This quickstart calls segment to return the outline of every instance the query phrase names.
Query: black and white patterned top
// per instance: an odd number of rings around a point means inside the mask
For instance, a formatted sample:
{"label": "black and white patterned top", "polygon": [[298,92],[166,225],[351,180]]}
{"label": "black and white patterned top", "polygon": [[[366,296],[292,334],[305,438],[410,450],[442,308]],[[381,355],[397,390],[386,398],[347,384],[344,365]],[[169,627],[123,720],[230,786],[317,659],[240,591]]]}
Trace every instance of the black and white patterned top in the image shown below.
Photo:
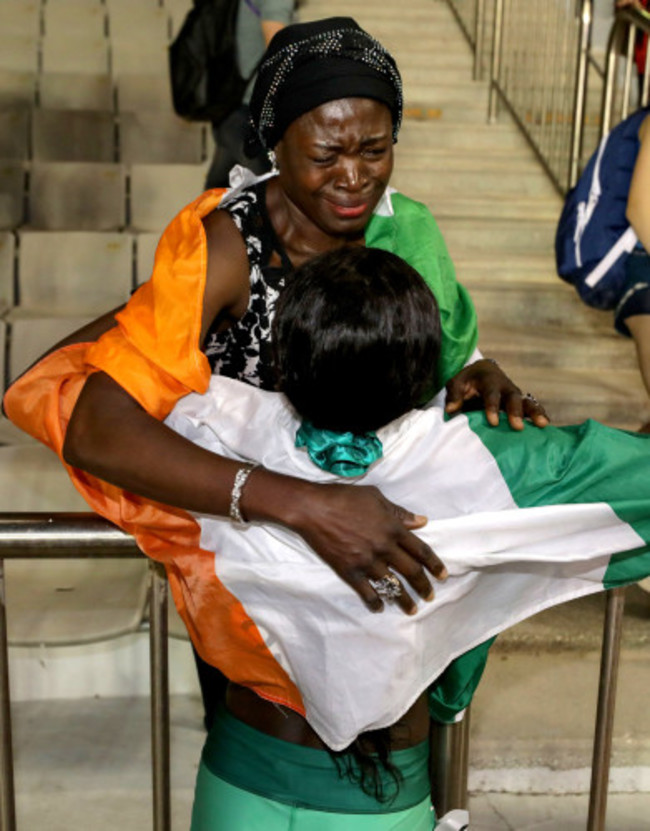
{"label": "black and white patterned top", "polygon": [[[275,234],[266,209],[266,182],[261,182],[242,191],[222,208],[230,213],[245,242],[249,262],[250,284],[249,304],[245,313],[231,328],[221,332],[217,331],[217,322],[208,330],[204,350],[214,374],[220,374],[265,389],[273,389],[275,385],[271,349],[271,324],[277,299],[292,265]],[[272,267],[268,265],[274,251],[278,253],[282,263],[282,267]]]}

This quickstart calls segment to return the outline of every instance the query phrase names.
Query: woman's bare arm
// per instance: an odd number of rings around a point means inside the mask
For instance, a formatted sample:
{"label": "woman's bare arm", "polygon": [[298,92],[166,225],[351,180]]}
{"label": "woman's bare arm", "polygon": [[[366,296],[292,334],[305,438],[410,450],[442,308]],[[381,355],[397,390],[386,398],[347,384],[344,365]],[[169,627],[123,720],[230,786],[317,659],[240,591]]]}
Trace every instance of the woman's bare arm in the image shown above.
{"label": "woman's bare arm", "polygon": [[639,130],[639,137],[641,145],[635,164],[628,197],[626,212],[627,218],[645,249],[650,253],[650,116],[646,116]]}

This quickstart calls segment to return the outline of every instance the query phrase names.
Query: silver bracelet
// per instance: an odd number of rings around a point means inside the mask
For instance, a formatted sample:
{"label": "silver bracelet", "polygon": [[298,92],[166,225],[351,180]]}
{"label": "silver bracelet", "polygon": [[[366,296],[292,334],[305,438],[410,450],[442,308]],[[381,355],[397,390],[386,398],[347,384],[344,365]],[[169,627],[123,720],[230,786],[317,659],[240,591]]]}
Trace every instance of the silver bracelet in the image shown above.
{"label": "silver bracelet", "polygon": [[240,501],[243,489],[246,482],[252,471],[260,465],[247,462],[239,468],[235,476],[231,493],[229,516],[233,523],[245,525],[246,523],[241,513],[240,506]]}

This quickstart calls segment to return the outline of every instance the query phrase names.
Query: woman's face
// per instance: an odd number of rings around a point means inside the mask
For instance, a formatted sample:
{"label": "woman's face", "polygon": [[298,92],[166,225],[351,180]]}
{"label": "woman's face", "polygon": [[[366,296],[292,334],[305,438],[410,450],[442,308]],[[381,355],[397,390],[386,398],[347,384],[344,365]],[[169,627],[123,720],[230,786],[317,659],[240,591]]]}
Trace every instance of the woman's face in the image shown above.
{"label": "woman's face", "polygon": [[302,215],[327,234],[334,237],[357,237],[361,235],[386,187],[393,169],[392,119],[388,107],[378,101],[362,98],[345,98],[328,102],[303,115],[291,124],[276,148],[280,184],[285,194]]}

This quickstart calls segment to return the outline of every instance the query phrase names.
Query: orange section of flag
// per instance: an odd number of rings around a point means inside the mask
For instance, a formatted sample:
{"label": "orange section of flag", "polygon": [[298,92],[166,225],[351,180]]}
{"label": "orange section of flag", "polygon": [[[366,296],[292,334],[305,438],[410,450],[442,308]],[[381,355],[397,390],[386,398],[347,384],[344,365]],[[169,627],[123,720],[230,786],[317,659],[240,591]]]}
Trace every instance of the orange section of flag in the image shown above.
{"label": "orange section of flag", "polygon": [[[158,247],[154,279],[139,290],[119,316],[119,324],[94,343],[81,343],[61,348],[39,361],[10,387],[4,398],[5,413],[16,425],[51,448],[61,458],[75,486],[92,509],[133,536],[143,552],[165,565],[174,601],[200,656],[234,681],[249,687],[262,696],[305,713],[298,689],[272,655],[257,628],[238,599],[228,591],[216,576],[215,553],[200,548],[200,528],[189,513],[134,495],[64,463],[61,455],[68,423],[86,378],[99,369],[106,371],[156,418],[163,418],[183,394],[208,389],[210,366],[198,347],[205,268],[206,247],[201,218],[216,207],[223,192],[210,191],[191,204],[170,225]],[[152,347],[157,326],[169,329],[169,316],[179,337],[156,352]],[[190,241],[183,237],[185,231],[191,234]]]}

